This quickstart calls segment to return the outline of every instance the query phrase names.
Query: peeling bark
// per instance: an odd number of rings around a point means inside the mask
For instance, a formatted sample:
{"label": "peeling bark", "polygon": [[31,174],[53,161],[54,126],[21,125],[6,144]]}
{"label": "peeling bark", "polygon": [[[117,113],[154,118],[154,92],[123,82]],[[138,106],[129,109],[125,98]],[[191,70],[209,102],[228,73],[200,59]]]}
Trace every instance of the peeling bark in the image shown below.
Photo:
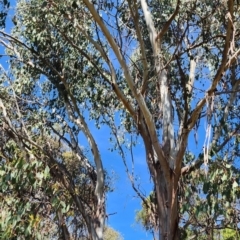
{"label": "peeling bark", "polygon": [[[157,159],[160,163],[160,168],[155,169],[154,180],[156,191],[159,214],[159,239],[163,239],[172,240],[179,239],[178,232],[178,219],[177,184],[179,177],[179,173],[177,176],[174,172],[176,161],[176,155],[177,151],[174,140],[174,134],[172,110],[172,102],[169,90],[167,71],[164,66],[161,54],[161,45],[160,39],[167,30],[173,18],[172,16],[162,30],[158,35],[156,32],[150,11],[145,0],[141,0],[141,3],[146,23],[148,27],[149,35],[155,59],[155,70],[157,75],[160,88],[161,103],[159,107],[161,112],[163,129],[162,143],[164,155],[169,167],[169,177],[166,178],[166,170],[162,168],[161,161]],[[177,9],[180,7],[177,4]]]}

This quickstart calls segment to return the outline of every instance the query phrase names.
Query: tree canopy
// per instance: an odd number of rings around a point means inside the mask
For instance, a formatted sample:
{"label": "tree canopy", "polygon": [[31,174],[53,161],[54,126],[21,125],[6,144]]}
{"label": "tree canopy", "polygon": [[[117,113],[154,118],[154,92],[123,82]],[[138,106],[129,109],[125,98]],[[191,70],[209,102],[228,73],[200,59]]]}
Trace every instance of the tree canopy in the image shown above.
{"label": "tree canopy", "polygon": [[[124,163],[129,182],[141,200],[143,208],[138,213],[138,220],[159,239],[168,240],[202,238],[214,239],[216,233],[230,229],[239,235],[239,217],[240,177],[239,173],[240,111],[240,70],[239,66],[240,44],[240,8],[238,1],[178,0],[164,1],[152,0],[100,1],[78,0],[19,0],[16,5],[11,33],[0,29],[0,43],[5,49],[7,57],[7,66],[1,66],[0,83],[0,126],[1,130],[0,171],[1,180],[0,190],[2,215],[0,230],[3,239],[29,237],[39,239],[45,238],[80,239],[104,239],[105,220],[107,216],[106,203],[106,194],[112,190],[109,177],[102,160],[102,155],[89,127],[88,120],[93,120],[99,129],[102,125],[108,126],[111,131],[109,138],[113,143],[113,151],[117,151]],[[139,142],[143,148],[153,188],[150,196],[145,196],[138,188],[134,174],[129,167],[129,158],[134,163],[133,149]],[[89,146],[81,146],[80,134],[85,136]],[[1,15],[0,19],[5,20],[6,15]],[[5,0],[3,6],[10,7]]]}

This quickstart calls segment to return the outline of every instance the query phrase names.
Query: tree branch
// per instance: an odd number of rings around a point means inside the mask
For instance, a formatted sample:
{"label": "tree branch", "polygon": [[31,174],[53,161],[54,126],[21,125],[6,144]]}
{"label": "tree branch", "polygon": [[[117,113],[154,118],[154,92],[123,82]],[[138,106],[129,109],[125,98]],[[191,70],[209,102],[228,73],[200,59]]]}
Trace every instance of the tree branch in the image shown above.
{"label": "tree branch", "polygon": [[[182,167],[181,172],[182,175],[187,174],[195,170],[195,169],[199,169],[201,165],[202,165],[204,161],[203,154],[199,154],[198,159],[195,161],[186,166]],[[233,132],[229,133],[227,137],[220,146],[219,146],[215,149],[214,150],[215,153],[218,153],[232,138],[234,136],[238,134],[239,134],[240,126],[240,124]],[[215,144],[211,144],[209,152],[214,148]]]}
{"label": "tree branch", "polygon": [[132,1],[128,0],[128,3],[130,8],[131,14],[133,18],[136,30],[136,33],[140,46],[142,58],[141,58],[143,66],[143,81],[141,91],[142,94],[144,94],[146,90],[148,78],[148,68],[146,52],[143,39],[142,36],[139,26],[139,22],[138,24],[139,18],[137,2],[138,1],[134,0],[134,8],[133,10],[131,6],[131,2]]}
{"label": "tree branch", "polygon": [[167,31],[170,25],[178,13],[180,8],[180,5],[181,1],[179,0],[177,2],[177,4],[174,12],[169,19],[165,24],[162,29],[158,34],[156,37],[156,41],[159,40],[161,40],[164,35]]}
{"label": "tree branch", "polygon": [[[221,79],[223,74],[232,64],[240,53],[240,49],[233,54],[228,62],[228,55],[231,43],[232,38],[234,37],[233,34],[233,21],[232,23],[233,15],[233,6],[234,2],[233,0],[229,0],[228,3],[228,15],[227,13],[228,18],[227,31],[225,40],[225,44],[222,55],[222,60],[210,87],[207,92],[207,97],[212,95],[218,83]],[[198,103],[195,109],[188,120],[186,128],[187,128],[189,132],[194,126],[197,120],[202,109],[206,102],[206,97],[205,97]]]}

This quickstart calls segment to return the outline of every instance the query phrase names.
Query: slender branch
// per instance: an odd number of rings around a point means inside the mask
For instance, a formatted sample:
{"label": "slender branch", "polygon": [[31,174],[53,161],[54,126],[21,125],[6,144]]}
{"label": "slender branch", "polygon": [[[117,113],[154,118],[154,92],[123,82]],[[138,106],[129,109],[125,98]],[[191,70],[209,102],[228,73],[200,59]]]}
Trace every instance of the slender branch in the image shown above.
{"label": "slender branch", "polygon": [[126,170],[127,176],[128,174],[128,179],[129,179],[132,186],[132,187],[140,199],[145,203],[147,203],[145,198],[138,188],[136,187],[134,182],[134,178],[133,173],[131,176],[129,169],[127,165],[126,157],[123,149],[118,137],[117,129],[113,121],[114,121],[112,118],[112,122],[111,126],[112,132],[116,140],[118,148],[120,152],[121,158],[122,156],[123,162]]}
{"label": "slender branch", "polygon": [[142,57],[141,58],[143,66],[143,82],[142,86],[141,93],[144,94],[146,90],[148,78],[148,68],[146,52],[143,39],[142,36],[139,25],[139,16],[137,2],[138,1],[134,0],[134,8],[133,10],[131,6],[131,2],[132,1],[128,0],[128,4],[130,8],[131,14],[133,18],[136,30],[136,34],[140,45],[141,53]]}
{"label": "slender branch", "polygon": [[[237,51],[231,56],[229,62],[228,59],[228,55],[230,47],[231,38],[234,37],[233,34],[233,24],[232,20],[233,12],[233,0],[229,0],[228,2],[229,10],[227,15],[228,17],[227,32],[225,42],[225,44],[222,55],[222,61],[218,69],[210,87],[208,91],[207,92],[207,97],[212,95],[218,83],[221,79],[222,78],[222,74],[236,61],[237,57],[240,53],[240,49]],[[202,109],[206,102],[206,97],[205,97],[201,100],[200,100],[195,109],[192,113],[188,121],[186,128],[187,128],[189,132],[194,126],[197,120]]]}
{"label": "slender branch", "polygon": [[[201,154],[203,153],[199,154],[198,159],[195,161],[186,166],[182,167],[181,172],[182,175],[189,173],[196,169],[199,169],[201,165],[202,165],[204,161],[203,154]],[[232,137],[237,135],[238,133],[239,135],[240,126],[240,124],[233,132],[229,133],[227,137],[220,146],[219,146],[215,149],[214,147],[214,152],[217,153],[223,149],[223,148],[232,138]],[[209,152],[211,152],[211,150],[215,145],[216,144],[211,144]]]}
{"label": "slender branch", "polygon": [[165,24],[163,27],[163,28],[158,34],[156,37],[156,40],[161,40],[164,35],[167,31],[170,25],[178,13],[179,12],[181,0],[178,0],[177,3],[176,7],[174,12],[169,19]]}
{"label": "slender branch", "polygon": [[[71,139],[74,143],[72,144],[67,138],[63,136],[50,124],[50,127],[54,133],[55,134],[59,137],[59,139],[64,141],[72,150],[76,151],[75,153],[80,162],[82,163],[85,168],[86,166],[87,172],[87,173],[91,179],[92,180],[94,180],[94,185],[95,183],[95,179],[92,179],[93,174],[97,174],[94,168],[88,160],[84,155],[82,151],[78,145],[75,139],[71,138]],[[67,124],[66,121],[65,124]],[[70,135],[72,134],[70,133],[69,133]],[[69,126],[68,128],[70,129]]]}
{"label": "slender branch", "polygon": [[[225,106],[223,115],[221,120],[222,122],[226,122],[229,111],[231,106],[232,106],[233,102],[236,98],[236,93],[237,95],[236,89],[238,89],[238,84],[239,86],[240,81],[236,81],[232,89],[233,91],[230,96],[230,97],[229,101],[228,101],[226,106]],[[224,126],[220,125],[217,125],[215,129],[215,133],[212,144],[215,145],[219,138],[221,134],[222,128]]]}
{"label": "slender branch", "polygon": [[[74,109],[77,111],[78,115],[79,118],[77,120],[72,113],[72,109],[69,102],[65,101],[66,107],[70,120],[76,124],[82,131],[86,137],[91,148],[94,158],[95,163],[96,165],[97,177],[96,192],[95,192],[98,198],[99,203],[100,202],[102,201],[104,184],[104,177],[102,161],[100,155],[97,144],[96,143],[84,119],[76,105],[75,103],[74,105]],[[71,100],[74,101],[75,101],[71,95]]]}
{"label": "slender branch", "polygon": [[[84,29],[81,25],[77,24],[76,25],[76,26],[80,32],[84,35],[100,54],[105,61],[109,67],[111,74],[111,82],[110,80],[98,67],[98,65],[96,68],[103,77],[107,83],[108,82],[111,85],[118,98],[121,100],[124,106],[135,120],[136,122],[136,114],[134,108],[127,99],[119,87],[117,83],[117,79],[115,70],[112,63],[109,59],[107,55],[102,46],[92,39],[92,38]],[[73,47],[74,47],[85,57],[92,63],[94,63],[93,59],[92,59],[84,52],[78,47],[64,34],[67,37],[65,37]],[[65,15],[66,19],[73,21],[73,18],[69,15]],[[96,66],[96,64],[93,65]]]}
{"label": "slender branch", "polygon": [[[240,92],[240,90],[232,91],[234,90],[228,90],[230,91],[216,92],[214,93],[216,96],[219,95],[232,93],[236,93]],[[239,80],[239,82],[240,82],[240,81]]]}
{"label": "slender branch", "polygon": [[99,67],[91,56],[85,52],[70,39],[65,33],[58,29],[59,31],[67,42],[74,48],[83,56],[90,62],[103,78],[104,79],[106,80],[104,81],[110,82],[108,76],[105,75],[105,74]]}

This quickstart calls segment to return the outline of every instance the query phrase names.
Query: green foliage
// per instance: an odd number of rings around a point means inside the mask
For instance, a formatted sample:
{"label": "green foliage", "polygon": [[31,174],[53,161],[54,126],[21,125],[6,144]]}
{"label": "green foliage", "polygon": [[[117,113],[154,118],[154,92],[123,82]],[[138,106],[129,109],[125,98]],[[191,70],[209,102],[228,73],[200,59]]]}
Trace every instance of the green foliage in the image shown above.
{"label": "green foliage", "polygon": [[[28,66],[21,63],[18,67],[29,73],[32,78],[37,73],[44,75],[46,79],[43,84],[43,93],[47,95],[54,94],[53,98],[49,99],[49,103],[47,107],[50,111],[53,109],[57,110],[52,114],[62,114],[64,102],[68,93],[73,96],[80,109],[88,109],[90,113],[90,117],[94,117],[96,120],[100,118],[99,112],[103,106],[110,106],[114,100],[109,96],[110,91],[106,92],[109,88],[98,73],[96,66],[101,69],[101,58],[97,52],[89,48],[89,43],[86,37],[79,33],[80,26],[84,25],[89,36],[92,37],[90,26],[91,22],[86,18],[80,18],[85,14],[83,9],[79,4],[69,7],[71,1],[60,1],[57,5],[45,4],[47,2],[43,1],[33,1],[26,3],[23,1],[19,1],[17,15],[18,23],[13,32],[17,37],[21,33],[26,40],[26,43],[31,51],[26,51],[26,48],[19,46],[19,51],[23,51],[24,58],[29,59],[30,57],[37,68],[33,69]],[[96,65],[90,64],[83,52],[84,49],[89,49],[88,58],[96,59]],[[66,15],[74,19],[74,22],[66,20]],[[65,78],[63,83],[61,79],[61,75]],[[18,64],[13,61],[15,66]],[[21,30],[24,25],[24,31]]]}
{"label": "green foliage", "polygon": [[229,229],[227,228],[223,230],[222,229],[221,234],[224,240],[235,240],[239,238],[239,233],[240,235],[239,230],[237,233],[237,231],[233,229]]}
{"label": "green foliage", "polygon": [[[75,3],[70,10],[66,1],[59,2],[56,12],[44,1],[18,1],[16,13],[14,17],[15,26],[11,35],[17,38],[21,36],[25,39],[23,45],[16,45],[16,51],[20,51],[23,55],[23,62],[17,60],[13,57],[9,58],[10,74],[1,68],[1,107],[6,113],[1,112],[1,139],[2,167],[2,206],[5,210],[0,231],[4,240],[16,237],[25,238],[43,239],[71,237],[75,239],[84,238],[92,234],[89,230],[91,222],[91,218],[95,213],[99,201],[96,197],[95,192],[97,177],[93,162],[86,157],[78,143],[78,137],[81,127],[73,121],[65,105],[68,100],[68,94],[77,96],[77,104],[81,104],[87,91],[90,93],[89,85],[85,85],[85,77],[93,78],[95,70],[85,59],[77,54],[72,46],[66,46],[66,39],[73,41],[80,48],[87,48],[87,40],[82,36],[77,37],[75,26],[64,21],[63,13],[82,14],[76,7]],[[110,190],[108,177],[105,173],[106,183],[103,192]],[[61,74],[68,76],[66,83],[67,87],[61,82]],[[7,49],[7,53],[13,56],[15,50]],[[64,32],[69,33],[63,36],[59,33]],[[20,158],[16,153],[21,153]],[[14,163],[20,161],[19,165]],[[93,52],[92,57],[96,57]],[[86,92],[81,90],[85,88]]]}
{"label": "green foliage", "polygon": [[145,202],[142,202],[142,209],[136,212],[136,221],[142,225],[147,231],[152,231],[152,230],[156,231],[158,228],[158,216],[156,206],[156,197],[154,192],[151,192],[147,198],[146,197]]}
{"label": "green foliage", "polygon": [[123,240],[123,239],[120,233],[116,231],[112,228],[108,226],[104,229],[103,240]]}
{"label": "green foliage", "polygon": [[36,160],[29,162],[25,159],[14,145],[10,145],[11,151],[15,155],[7,160],[6,157],[2,157],[0,164],[0,175],[1,179],[0,190],[0,195],[1,199],[0,204],[1,213],[0,220],[0,231],[1,239],[11,239],[15,237],[19,239],[31,238],[38,239],[43,239],[50,238],[56,230],[56,224],[46,217],[46,208],[49,208],[49,193],[50,189],[49,182],[51,182],[49,170],[49,167]]}
{"label": "green foliage", "polygon": [[[13,141],[8,141],[5,145],[3,142],[4,150],[1,155],[0,168],[0,176],[1,180],[0,189],[0,195],[1,199],[0,206],[1,211],[0,228],[1,239],[12,239],[17,236],[20,239],[32,238],[37,239],[45,239],[60,238],[62,229],[58,225],[63,221],[70,226],[76,237],[85,237],[86,233],[86,227],[84,221],[78,211],[78,209],[72,198],[71,194],[60,179],[58,175],[60,170],[56,162],[53,166],[48,160],[47,157],[36,149],[29,153],[32,155],[29,159],[29,154],[19,149]],[[66,151],[66,147],[62,147],[57,159],[62,158],[67,169],[71,172],[71,176],[75,183],[75,192],[86,202],[90,205],[94,200],[94,190],[89,183],[90,181],[83,167],[74,154]],[[59,150],[59,143],[48,139],[53,149]],[[33,154],[36,150],[37,158]],[[59,213],[61,213],[62,218],[59,218]]]}

